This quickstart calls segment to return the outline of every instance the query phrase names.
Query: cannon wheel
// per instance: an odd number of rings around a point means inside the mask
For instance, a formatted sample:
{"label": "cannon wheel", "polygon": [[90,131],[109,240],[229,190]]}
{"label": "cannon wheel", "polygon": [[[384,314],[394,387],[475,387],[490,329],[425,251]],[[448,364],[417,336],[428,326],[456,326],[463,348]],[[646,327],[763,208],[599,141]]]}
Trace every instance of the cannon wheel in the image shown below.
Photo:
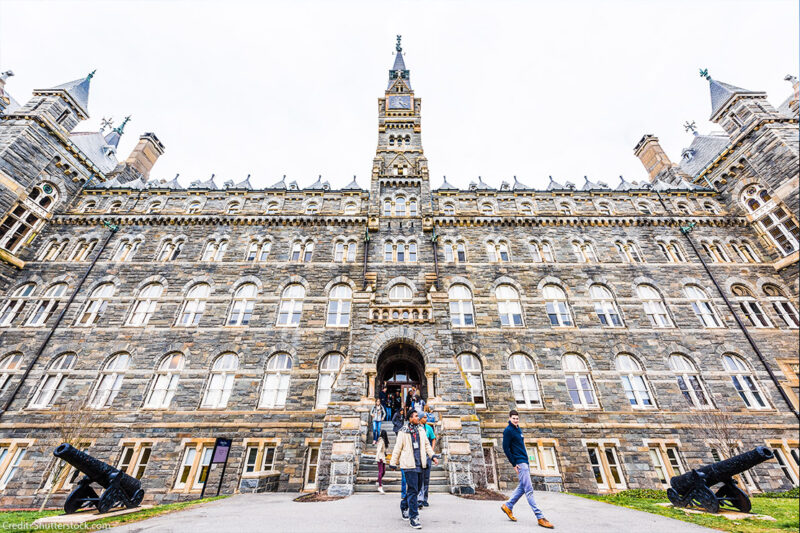
{"label": "cannon wheel", "polygon": [[670,487],[667,491],[667,496],[670,502],[676,507],[683,507],[685,506],[677,491]]}
{"label": "cannon wheel", "polygon": [[717,497],[709,488],[705,486],[695,488],[688,494],[686,499],[689,505],[693,505],[704,509],[711,513],[719,513],[719,501]]}
{"label": "cannon wheel", "polygon": [[88,482],[84,483],[83,479],[76,488],[70,493],[65,501],[64,506],[65,515],[74,513],[85,506],[89,501],[98,498],[97,493],[89,486]]}
{"label": "cannon wheel", "polygon": [[141,503],[143,499],[145,493],[143,489],[138,489],[133,495],[126,503],[126,508],[133,508],[138,507]]}
{"label": "cannon wheel", "polygon": [[742,512],[748,513],[751,511],[752,505],[750,500],[746,494],[733,483],[726,483],[716,492],[716,497],[725,505],[731,506]]}

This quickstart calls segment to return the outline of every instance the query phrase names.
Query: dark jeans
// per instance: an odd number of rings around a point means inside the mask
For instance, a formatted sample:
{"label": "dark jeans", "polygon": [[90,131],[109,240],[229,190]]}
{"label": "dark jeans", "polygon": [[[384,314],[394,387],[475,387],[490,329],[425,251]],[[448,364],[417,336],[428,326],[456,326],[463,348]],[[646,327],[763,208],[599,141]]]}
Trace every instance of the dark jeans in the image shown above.
{"label": "dark jeans", "polygon": [[373,441],[377,441],[380,435],[381,427],[382,422],[380,421],[373,420]]}
{"label": "dark jeans", "polygon": [[377,481],[379,486],[382,486],[382,479],[385,473],[386,466],[385,462],[379,460],[378,465],[378,476]]}
{"label": "dark jeans", "polygon": [[431,469],[432,464],[430,458],[428,461],[428,468],[423,469],[423,474],[422,485],[420,488],[418,498],[418,502],[426,502],[427,504],[428,498]]}
{"label": "dark jeans", "polygon": [[406,497],[401,500],[401,511],[408,509],[410,518],[412,519],[416,519],[419,513],[418,508],[418,498],[419,490],[422,484],[424,472],[417,472],[414,470],[403,470],[404,477],[406,482]]}

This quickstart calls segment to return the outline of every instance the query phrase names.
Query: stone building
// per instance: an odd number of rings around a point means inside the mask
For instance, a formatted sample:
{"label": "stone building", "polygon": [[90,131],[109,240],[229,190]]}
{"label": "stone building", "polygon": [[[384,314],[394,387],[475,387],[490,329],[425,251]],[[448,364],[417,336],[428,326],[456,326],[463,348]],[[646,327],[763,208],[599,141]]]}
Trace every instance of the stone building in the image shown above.
{"label": "stone building", "polygon": [[[75,132],[77,124],[88,117],[90,77],[35,92],[26,105],[18,105],[4,89],[10,73],[0,79],[0,505],[36,506],[52,490],[58,502],[76,479],[72,471],[56,470],[52,450],[66,432],[93,455],[141,478],[150,502],[196,498],[205,479],[215,488],[222,470],[208,466],[215,437],[233,439],[221,490],[320,490],[348,494],[370,482],[361,472],[372,399],[381,383],[400,393],[416,384],[440,416],[438,425],[447,489],[462,493],[484,484],[504,489],[515,483],[500,446],[509,408],[519,409],[538,488],[590,492],[663,487],[670,475],[729,454],[729,447],[771,446],[779,458],[756,468],[743,480],[750,490],[778,490],[798,484],[798,128],[797,80],[791,98],[775,109],[762,94],[709,78],[712,115],[725,132],[697,135],[675,164],[652,135],[645,135],[634,150],[647,169],[648,181],[562,183],[552,179],[546,189],[533,189],[515,178],[496,187],[479,180],[463,191],[445,181],[433,189],[421,139],[421,100],[414,92],[398,40],[396,58],[378,106],[378,143],[367,191],[355,181],[336,191],[320,178],[306,188],[285,179],[260,190],[245,181],[196,181],[187,186],[149,176],[165,145],[147,132],[124,162],[116,152],[124,124],[106,132]],[[721,423],[732,430],[733,445],[711,430]]]}

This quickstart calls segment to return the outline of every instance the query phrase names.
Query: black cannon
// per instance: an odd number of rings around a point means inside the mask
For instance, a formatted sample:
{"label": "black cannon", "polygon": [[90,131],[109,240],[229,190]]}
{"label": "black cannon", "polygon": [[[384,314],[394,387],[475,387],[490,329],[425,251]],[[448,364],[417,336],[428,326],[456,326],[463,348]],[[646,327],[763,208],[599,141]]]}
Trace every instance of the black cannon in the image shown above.
{"label": "black cannon", "polygon": [[[746,493],[739,488],[733,477],[753,467],[774,457],[773,452],[768,448],[760,446],[750,451],[719,462],[696,469],[679,476],[672,477],[670,481],[671,488],[667,490],[667,495],[671,503],[677,507],[687,507],[691,505],[703,508],[712,513],[718,513],[721,506],[732,507],[743,512],[749,512],[751,508],[751,503]],[[710,488],[719,483],[723,484],[714,494]]]}
{"label": "black cannon", "polygon": [[[77,487],[68,495],[64,505],[65,514],[71,514],[88,505],[94,505],[99,513],[104,513],[113,507],[123,505],[128,508],[133,508],[139,506],[144,496],[144,492],[138,480],[103,462],[102,462],[64,442],[54,450],[54,455],[68,463],[85,475],[78,483]],[[99,497],[94,489],[89,485],[93,482],[105,488]]]}

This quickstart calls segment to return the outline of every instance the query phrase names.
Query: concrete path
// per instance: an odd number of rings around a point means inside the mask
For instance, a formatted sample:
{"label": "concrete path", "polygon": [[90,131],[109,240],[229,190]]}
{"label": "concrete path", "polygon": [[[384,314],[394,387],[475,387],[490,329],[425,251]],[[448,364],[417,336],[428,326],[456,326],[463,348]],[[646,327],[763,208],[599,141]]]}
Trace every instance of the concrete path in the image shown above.
{"label": "concrete path", "polygon": [[[113,529],[114,532],[154,532],[175,533],[232,532],[241,533],[258,532],[293,533],[320,532],[341,533],[414,531],[400,516],[398,495],[362,494],[331,502],[299,503],[290,501],[298,495],[289,493],[244,494]],[[565,494],[536,492],[537,502],[559,532],[593,533],[598,532],[624,533],[631,531],[657,533],[708,532],[712,530],[684,522]],[[499,508],[502,502],[465,500],[448,494],[430,494],[430,506],[421,512],[422,531],[441,533],[455,533],[488,532],[493,533],[547,531],[537,526],[534,516],[523,499],[515,507],[516,523],[509,521]]]}

